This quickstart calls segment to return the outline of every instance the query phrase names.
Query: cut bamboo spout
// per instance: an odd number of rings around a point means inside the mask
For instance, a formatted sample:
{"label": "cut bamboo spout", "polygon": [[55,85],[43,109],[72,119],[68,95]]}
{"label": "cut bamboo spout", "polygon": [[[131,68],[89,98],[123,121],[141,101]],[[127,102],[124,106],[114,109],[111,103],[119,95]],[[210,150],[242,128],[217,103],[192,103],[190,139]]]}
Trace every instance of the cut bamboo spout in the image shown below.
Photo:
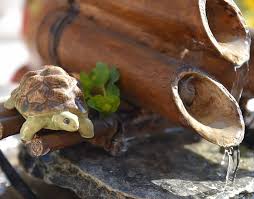
{"label": "cut bamboo spout", "polygon": [[210,41],[222,56],[229,61],[235,65],[240,66],[247,62],[250,58],[250,51],[251,39],[250,34],[240,10],[234,2],[233,0],[199,0],[199,7],[201,15],[202,24],[208,37]]}
{"label": "cut bamboo spout", "polygon": [[250,37],[242,15],[239,9],[233,0],[182,0],[172,1],[164,0],[156,1],[152,0],[140,1],[125,0],[120,1],[100,0],[76,0],[85,16],[93,16],[98,23],[116,32],[120,32],[127,35],[140,42],[142,42],[155,49],[166,52],[169,55],[178,58],[186,48],[190,54],[194,55],[196,51],[208,49],[211,51],[218,52],[227,60],[233,64],[241,66],[244,63],[249,60],[250,41]]}
{"label": "cut bamboo spout", "polygon": [[[124,59],[130,60],[129,65],[141,66],[141,59],[152,59],[154,67],[158,68],[171,65],[172,60],[178,64],[185,64],[199,67],[213,76],[229,89],[231,89],[235,76],[234,66],[239,66],[248,60],[250,40],[248,31],[241,13],[233,0],[180,0],[176,1],[162,0],[157,1],[151,0],[142,1],[122,0],[117,1],[103,0],[78,0],[74,1],[79,9],[75,16],[73,12],[69,12],[70,5],[67,0],[58,1],[54,0],[47,0],[40,2],[36,16],[31,12],[26,22],[29,22],[24,30],[26,42],[31,51],[39,53],[44,64],[53,64],[60,65],[71,72],[85,70],[87,65],[92,65],[97,61],[106,61],[110,64],[123,64]],[[254,94],[254,78],[250,78],[249,83],[245,90]],[[142,51],[146,54],[140,58],[131,55],[133,50]],[[118,53],[119,48],[128,48],[130,43],[131,49]],[[250,73],[253,74],[252,65],[250,62]]]}
{"label": "cut bamboo spout", "polygon": [[237,102],[221,84],[207,76],[204,73],[187,69],[179,72],[172,83],[172,87],[173,97],[180,113],[184,118],[188,125],[195,129],[202,137],[211,142],[220,146],[227,147],[239,145],[243,141],[245,128],[242,114]]}
{"label": "cut bamboo spout", "polygon": [[[183,0],[173,1],[163,0],[157,1],[151,0],[141,1],[121,0],[117,1],[103,0],[76,0],[76,6],[71,6],[64,1],[45,1],[45,6],[54,5],[54,9],[46,11],[41,8],[42,17],[36,21],[38,29],[32,34],[36,39],[32,41],[37,47],[44,64],[56,64],[71,72],[90,71],[98,60],[115,66],[119,69],[121,76],[119,84],[123,95],[126,99],[136,105],[159,113],[175,123],[180,123],[183,115],[173,100],[174,96],[168,83],[179,66],[186,64],[199,67],[215,77],[230,89],[235,76],[233,65],[240,65],[249,59],[249,36],[239,10],[232,0]],[[198,115],[191,116],[202,125],[196,126],[190,123],[191,127],[208,140],[222,146],[237,145],[241,142],[244,132],[243,121],[237,104],[222,85],[206,78],[200,78],[210,83],[199,85],[208,85],[216,91],[213,97],[224,96],[222,102],[217,97],[215,102],[224,104],[215,106],[218,115],[216,115],[212,108],[203,105],[203,113],[212,114],[208,124]],[[219,118],[227,125],[222,128],[209,126]],[[224,115],[219,111],[219,107],[228,115]],[[232,111],[225,111],[226,107],[232,107]],[[187,97],[187,103],[192,103],[192,99]],[[205,94],[211,97],[211,91]],[[235,119],[228,113],[235,115]],[[27,34],[28,39],[32,36]],[[229,114],[232,119],[227,118]],[[234,120],[236,126],[232,125]],[[195,102],[198,98],[194,97]]]}

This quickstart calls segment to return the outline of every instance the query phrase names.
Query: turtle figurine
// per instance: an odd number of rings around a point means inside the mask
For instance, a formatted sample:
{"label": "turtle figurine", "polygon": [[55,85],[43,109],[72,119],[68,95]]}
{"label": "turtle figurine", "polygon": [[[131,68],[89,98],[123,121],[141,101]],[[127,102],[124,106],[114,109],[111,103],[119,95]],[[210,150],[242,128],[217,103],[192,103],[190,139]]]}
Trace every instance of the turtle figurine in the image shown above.
{"label": "turtle figurine", "polygon": [[21,139],[26,142],[31,140],[38,131],[42,129],[61,130],[72,132],[79,131],[80,135],[85,138],[92,138],[94,135],[94,129],[93,124],[88,117],[88,113],[85,108],[85,103],[84,103],[82,90],[78,87],[78,81],[74,78],[68,75],[62,68],[55,66],[46,66],[41,70],[35,71],[31,71],[25,74],[21,80],[20,84],[11,94],[10,98],[4,104],[5,108],[10,109],[16,108],[26,120],[20,131]]}

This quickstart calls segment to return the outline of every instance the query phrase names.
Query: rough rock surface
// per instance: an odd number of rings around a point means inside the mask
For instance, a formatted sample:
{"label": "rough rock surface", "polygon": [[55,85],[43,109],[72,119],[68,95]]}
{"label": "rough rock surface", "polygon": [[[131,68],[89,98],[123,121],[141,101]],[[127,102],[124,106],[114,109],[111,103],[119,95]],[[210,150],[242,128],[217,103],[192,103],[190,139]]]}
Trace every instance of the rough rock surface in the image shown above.
{"label": "rough rock surface", "polygon": [[200,140],[193,132],[185,131],[171,133],[158,137],[151,137],[144,140],[135,141],[126,154],[120,157],[112,157],[102,150],[95,148],[88,144],[83,144],[67,149],[55,152],[40,158],[33,158],[29,156],[25,149],[21,150],[20,159],[25,169],[32,174],[38,177],[43,178],[46,182],[55,184],[61,187],[72,189],[80,198],[149,198],[153,199],[196,198],[252,198],[254,191],[254,152],[250,151],[245,148],[241,149],[241,160],[234,188],[223,192],[226,170],[220,163],[223,157],[220,148],[203,140]]}

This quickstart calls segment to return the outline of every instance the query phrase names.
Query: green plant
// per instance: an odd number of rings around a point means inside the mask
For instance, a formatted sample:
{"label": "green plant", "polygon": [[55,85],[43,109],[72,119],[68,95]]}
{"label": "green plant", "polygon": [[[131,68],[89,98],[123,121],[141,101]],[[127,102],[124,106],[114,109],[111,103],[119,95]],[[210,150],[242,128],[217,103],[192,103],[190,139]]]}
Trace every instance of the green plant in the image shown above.
{"label": "green plant", "polygon": [[120,104],[120,91],[116,84],[120,77],[119,73],[117,69],[113,67],[113,68],[109,69],[108,65],[104,63],[98,62],[97,64],[96,62],[96,67],[88,74],[87,74],[83,72],[80,73],[80,80],[82,87],[86,103],[90,108],[94,109],[99,112],[103,115],[107,115],[116,112]]}

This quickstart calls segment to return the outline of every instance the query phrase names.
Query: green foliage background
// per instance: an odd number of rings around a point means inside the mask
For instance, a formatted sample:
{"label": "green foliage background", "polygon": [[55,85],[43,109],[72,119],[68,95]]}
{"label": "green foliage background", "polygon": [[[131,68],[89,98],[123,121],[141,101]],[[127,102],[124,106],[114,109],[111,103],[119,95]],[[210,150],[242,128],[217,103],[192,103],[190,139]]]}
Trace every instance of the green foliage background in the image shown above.
{"label": "green foliage background", "polygon": [[243,14],[244,15],[248,25],[254,28],[254,0],[235,0],[236,4],[237,3],[241,10]]}

